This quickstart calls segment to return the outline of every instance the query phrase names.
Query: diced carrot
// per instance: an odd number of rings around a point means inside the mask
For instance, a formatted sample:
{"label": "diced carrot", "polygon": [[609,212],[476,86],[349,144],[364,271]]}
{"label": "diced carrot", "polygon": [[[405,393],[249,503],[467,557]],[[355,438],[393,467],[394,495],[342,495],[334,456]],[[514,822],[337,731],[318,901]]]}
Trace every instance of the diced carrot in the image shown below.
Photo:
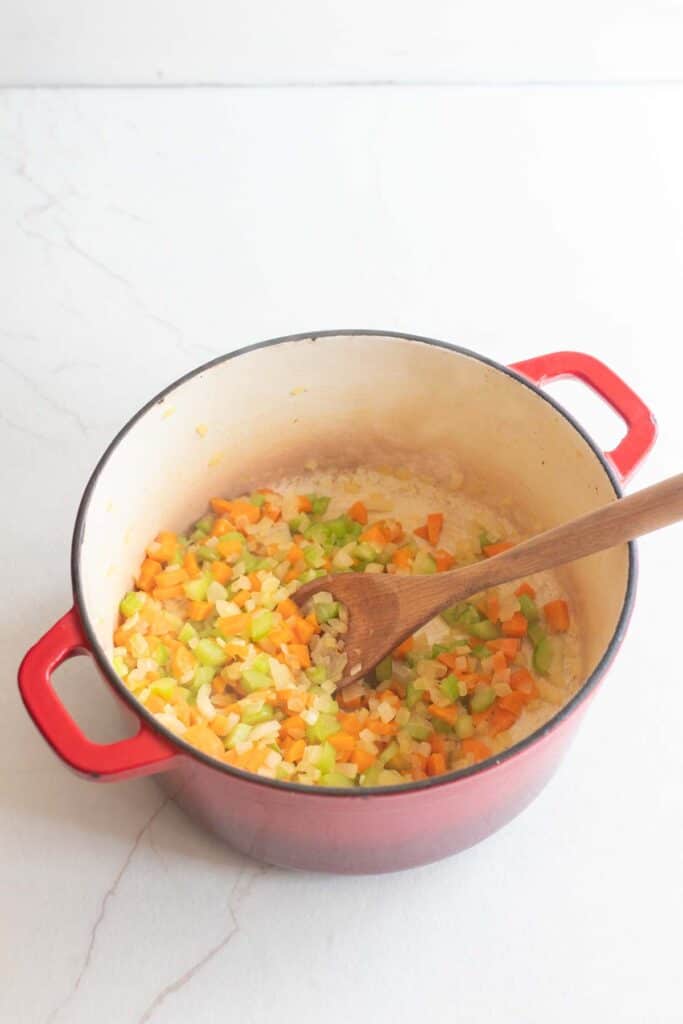
{"label": "diced carrot", "polygon": [[395,658],[403,658],[414,648],[414,639],[411,635],[398,646],[394,649],[393,654]]}
{"label": "diced carrot", "polygon": [[222,617],[217,619],[216,624],[219,631],[225,636],[235,636],[248,634],[251,626],[252,617],[250,613],[243,613],[235,615]]}
{"label": "diced carrot", "polygon": [[548,625],[553,632],[562,633],[567,631],[570,623],[568,606],[566,601],[558,599],[544,605],[543,609]]}
{"label": "diced carrot", "polygon": [[396,707],[400,706],[400,698],[394,691],[388,688],[386,688],[377,693],[377,699],[381,702],[386,702]]}
{"label": "diced carrot", "polygon": [[224,515],[229,514],[232,502],[219,498],[210,498],[210,504],[213,511],[218,515]]}
{"label": "diced carrot", "polygon": [[516,545],[510,542],[500,542],[484,546],[482,550],[486,557],[492,557],[505,551],[510,549]]}
{"label": "diced carrot", "polygon": [[303,551],[298,545],[294,544],[290,547],[285,559],[293,565],[302,560],[304,556]]}
{"label": "diced carrot", "polygon": [[310,623],[313,626],[316,633],[321,633],[321,628],[319,624],[314,610],[312,610],[306,617],[306,621]]}
{"label": "diced carrot", "polygon": [[366,750],[362,747],[356,746],[351,756],[351,762],[356,765],[361,774],[371,767],[376,760],[376,756]]}
{"label": "diced carrot", "polygon": [[445,754],[446,749],[444,736],[440,733],[434,732],[428,739],[432,753],[438,753]]}
{"label": "diced carrot", "polygon": [[434,718],[436,718],[452,726],[454,725],[458,715],[458,708],[455,704],[444,707],[440,707],[431,703],[428,708],[428,713]]}
{"label": "diced carrot", "polygon": [[408,568],[411,566],[413,559],[413,553],[410,548],[406,546],[407,547],[400,548],[395,551],[392,557],[392,563],[401,568]]}
{"label": "diced carrot", "polygon": [[428,776],[435,776],[444,773],[446,770],[446,763],[444,755],[441,753],[431,753],[427,759],[426,770]]}
{"label": "diced carrot", "polygon": [[213,537],[220,537],[226,533],[234,530],[234,526],[231,521],[224,517],[218,517],[214,522],[210,534]]}
{"label": "diced carrot", "polygon": [[280,519],[282,512],[281,508],[271,503],[266,503],[263,507],[263,515],[275,522]]}
{"label": "diced carrot", "polygon": [[249,654],[249,650],[248,645],[238,643],[234,641],[228,641],[225,645],[224,650],[226,655],[231,658],[245,661]]}
{"label": "diced carrot", "polygon": [[297,498],[297,509],[299,512],[310,513],[312,510],[312,504],[311,500],[308,496],[304,495],[299,495]]}
{"label": "diced carrot", "polygon": [[513,712],[496,704],[489,722],[489,733],[492,737],[497,735],[501,732],[508,730],[514,723],[517,717]]}
{"label": "diced carrot", "polygon": [[183,645],[179,645],[173,652],[171,660],[171,667],[172,673],[175,678],[180,679],[195,669],[196,663],[196,659],[192,653]]}
{"label": "diced carrot", "polygon": [[492,751],[485,743],[478,739],[474,738],[469,738],[461,741],[461,747],[463,754],[471,756],[478,762],[491,756]]}
{"label": "diced carrot", "polygon": [[531,700],[538,695],[538,688],[534,679],[530,672],[524,668],[520,668],[512,672],[510,679],[510,685],[515,692],[519,692],[524,695],[525,699]]}
{"label": "diced carrot", "polygon": [[427,515],[427,538],[430,544],[436,546],[439,541],[443,527],[444,518],[442,513],[432,513]]}
{"label": "diced carrot", "polygon": [[[330,743],[339,754],[348,755],[352,753],[355,747],[355,740],[353,735],[340,731],[328,737]],[[343,760],[348,759],[344,756]]]}
{"label": "diced carrot", "polygon": [[387,542],[387,537],[380,523],[375,523],[362,532],[359,539],[363,542],[368,542],[378,546],[384,546]]}
{"label": "diced carrot", "polygon": [[147,553],[151,559],[160,562],[168,562],[174,557],[177,546],[177,538],[176,534],[169,531],[161,531],[154,542],[147,548]]}
{"label": "diced carrot", "polygon": [[357,735],[363,727],[357,716],[354,714],[339,713],[338,718],[343,730],[347,733]]}
{"label": "diced carrot", "polygon": [[285,755],[285,760],[294,763],[299,762],[303,757],[306,747],[305,739],[301,738],[294,741],[286,752]]}
{"label": "diced carrot", "polygon": [[304,644],[290,644],[288,650],[290,654],[298,663],[301,668],[307,668],[311,666],[310,653],[308,647]]}
{"label": "diced carrot", "polygon": [[377,735],[384,736],[394,735],[398,729],[394,722],[383,722],[379,717],[369,716],[365,723],[365,727]]}
{"label": "diced carrot", "polygon": [[200,568],[195,555],[194,551],[188,551],[185,555],[183,563],[183,566],[189,578],[194,579],[200,575]]}
{"label": "diced carrot", "polygon": [[512,659],[518,654],[520,647],[520,639],[509,637],[504,638],[500,638],[486,642],[486,646],[493,651],[501,651],[508,659]]}
{"label": "diced carrot", "polygon": [[222,540],[220,539],[216,549],[222,558],[228,558],[235,555],[241,554],[243,549],[243,545],[241,541],[236,538],[227,538]]}
{"label": "diced carrot", "polygon": [[364,503],[360,501],[356,501],[347,511],[347,515],[353,520],[363,525],[366,525],[368,521],[368,510]]}
{"label": "diced carrot", "polygon": [[163,712],[166,704],[166,701],[157,694],[150,694],[150,695],[145,702],[147,709],[154,713]]}
{"label": "diced carrot", "polygon": [[424,755],[413,752],[410,755],[411,768],[414,778],[416,771],[421,773],[424,778],[427,759]]}
{"label": "diced carrot", "polygon": [[500,602],[498,596],[492,593],[487,596],[486,605],[486,610],[487,616],[490,621],[495,622],[500,618]]}
{"label": "diced carrot", "polygon": [[228,720],[226,716],[218,713],[210,723],[209,726],[216,735],[220,737],[224,737],[229,734]]}
{"label": "diced carrot", "polygon": [[515,595],[519,597],[519,596],[526,595],[533,599],[536,594],[535,588],[527,582],[523,582],[515,591]]}
{"label": "diced carrot", "polygon": [[502,630],[505,636],[512,637],[521,637],[527,634],[528,622],[524,615],[520,612],[515,612],[511,618],[506,620],[501,623]]}
{"label": "diced carrot", "polygon": [[152,592],[152,596],[159,601],[164,601],[184,598],[185,594],[182,585],[178,585],[169,587],[156,587]]}
{"label": "diced carrot", "polygon": [[244,764],[245,770],[255,772],[262,766],[268,753],[268,750],[263,748],[254,748],[247,753]]}
{"label": "diced carrot", "polygon": [[434,558],[436,565],[437,572],[447,571],[452,568],[455,563],[455,557],[449,552],[443,549],[439,549],[434,554]]}
{"label": "diced carrot", "polygon": [[413,530],[413,533],[417,536],[423,539],[428,540],[429,538],[427,524],[419,527]]}
{"label": "diced carrot", "polygon": [[208,617],[212,610],[212,604],[207,601],[193,600],[188,603],[187,610],[188,618],[193,621],[203,621]]}
{"label": "diced carrot", "polygon": [[286,598],[278,604],[277,609],[278,613],[285,619],[299,615],[299,609],[296,603],[289,598]]}
{"label": "diced carrot", "polygon": [[251,584],[252,592],[259,592],[261,589],[261,580],[259,577],[257,572],[252,572],[248,574],[248,578]]}
{"label": "diced carrot", "polygon": [[513,692],[505,695],[497,700],[500,707],[514,714],[515,718],[519,716],[524,707],[527,702],[525,695],[521,692]]}
{"label": "diced carrot", "polygon": [[232,596],[231,601],[236,604],[240,607],[243,607],[250,598],[251,592],[247,590],[241,590]]}
{"label": "diced carrot", "polygon": [[305,737],[306,728],[306,724],[299,714],[292,715],[284,719],[281,724],[281,729],[293,739],[299,739]]}
{"label": "diced carrot", "polygon": [[261,509],[257,506],[246,500],[242,499],[236,499],[228,503],[230,507],[228,511],[232,519],[236,520],[243,517],[251,524],[257,523],[261,517]]}
{"label": "diced carrot", "polygon": [[162,588],[173,587],[188,581],[188,574],[184,568],[168,568],[157,576],[155,580],[156,586]]}
{"label": "diced carrot", "polygon": [[452,652],[441,652],[436,659],[454,672],[456,669],[456,662],[458,657],[459,656]]}
{"label": "diced carrot", "polygon": [[497,672],[505,671],[507,668],[507,660],[503,651],[496,651],[492,658],[492,666],[494,671]]}
{"label": "diced carrot", "polygon": [[211,562],[211,572],[214,579],[219,583],[224,584],[232,578],[233,572],[231,567],[226,562],[220,561]]}
{"label": "diced carrot", "polygon": [[310,622],[305,619],[297,616],[292,624],[292,628],[296,637],[301,644],[307,644],[315,633],[316,629]]}
{"label": "diced carrot", "polygon": [[139,577],[137,581],[137,585],[141,590],[150,591],[153,587],[156,576],[161,573],[162,569],[161,563],[151,558],[145,558],[142,564]]}
{"label": "diced carrot", "polygon": [[271,628],[268,637],[273,644],[277,646],[291,643],[294,639],[294,634],[287,624],[283,624],[280,626]]}

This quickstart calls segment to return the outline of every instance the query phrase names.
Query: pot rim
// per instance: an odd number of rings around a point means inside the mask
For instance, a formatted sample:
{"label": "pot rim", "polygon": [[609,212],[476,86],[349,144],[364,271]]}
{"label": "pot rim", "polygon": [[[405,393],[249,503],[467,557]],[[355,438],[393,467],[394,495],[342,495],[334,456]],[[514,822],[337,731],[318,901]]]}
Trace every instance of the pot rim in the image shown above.
{"label": "pot rim", "polygon": [[244,772],[203,753],[158,723],[153,714],[137,701],[114,670],[98,640],[87,613],[81,580],[80,564],[85,525],[93,490],[111,455],[137,422],[151,409],[188,381],[214,367],[255,350],[293,342],[326,340],[341,337],[361,337],[405,340],[450,351],[476,360],[512,378],[552,406],[583,438],[603,468],[617,497],[623,494],[617,475],[603,452],[579,422],[553,398],[530,380],[511,368],[477,352],[452,343],[404,332],[347,328],[343,329],[296,333],[254,343],[216,357],[180,376],[141,407],[116,434],[99,459],[87,483],[77,510],[71,546],[71,580],[76,607],[96,664],[109,683],[151,730],[161,735],[183,754],[201,762],[208,767],[231,776],[237,781],[273,788],[277,791],[316,797],[346,797],[350,799],[375,796],[390,798],[453,784],[477,774],[488,772],[528,751],[572,715],[593,691],[614,658],[624,636],[633,607],[638,569],[636,547],[633,541],[628,543],[629,566],[624,601],[616,627],[604,654],[581,688],[549,721],[520,741],[496,756],[466,768],[423,780],[387,787],[377,786],[364,788],[318,787],[268,778]]}

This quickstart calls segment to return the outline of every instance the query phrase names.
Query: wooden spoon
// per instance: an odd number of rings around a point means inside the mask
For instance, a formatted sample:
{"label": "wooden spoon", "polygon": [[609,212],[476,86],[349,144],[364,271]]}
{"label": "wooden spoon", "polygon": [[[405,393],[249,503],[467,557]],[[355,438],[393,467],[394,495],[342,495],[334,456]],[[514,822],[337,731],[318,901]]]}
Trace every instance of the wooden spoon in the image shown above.
{"label": "wooden spoon", "polygon": [[466,567],[432,575],[414,575],[347,573],[323,577],[301,587],[293,596],[300,606],[318,591],[328,591],[348,608],[349,622],[344,641],[348,659],[346,673],[337,686],[343,687],[365,675],[392,650],[446,607],[462,601],[488,588],[567,563],[628,541],[671,524],[683,518],[683,473],[659,483],[527,540],[502,553]]}

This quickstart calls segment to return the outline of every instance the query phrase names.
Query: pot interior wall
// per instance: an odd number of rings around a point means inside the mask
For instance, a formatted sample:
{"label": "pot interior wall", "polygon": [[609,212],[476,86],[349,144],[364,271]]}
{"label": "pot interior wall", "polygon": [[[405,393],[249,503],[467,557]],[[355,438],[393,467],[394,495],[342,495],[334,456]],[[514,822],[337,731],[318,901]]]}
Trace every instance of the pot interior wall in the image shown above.
{"label": "pot interior wall", "polygon": [[[614,490],[602,464],[579,432],[548,402],[513,377],[470,356],[411,339],[358,334],[306,339],[256,348],[199,372],[145,412],[119,441],[107,459],[93,488],[83,530],[80,573],[85,604],[92,628],[108,655],[120,597],[129,588],[147,543],[162,527],[182,530],[203,512],[209,496],[239,492],[299,470],[312,457],[323,466],[408,465],[448,483],[455,469],[464,472],[464,488],[495,507],[511,501],[521,526],[532,532],[557,524],[614,499]],[[580,561],[565,572],[581,621],[591,625],[582,631],[585,675],[597,664],[613,634],[624,602],[628,572],[628,549],[624,546]]]}

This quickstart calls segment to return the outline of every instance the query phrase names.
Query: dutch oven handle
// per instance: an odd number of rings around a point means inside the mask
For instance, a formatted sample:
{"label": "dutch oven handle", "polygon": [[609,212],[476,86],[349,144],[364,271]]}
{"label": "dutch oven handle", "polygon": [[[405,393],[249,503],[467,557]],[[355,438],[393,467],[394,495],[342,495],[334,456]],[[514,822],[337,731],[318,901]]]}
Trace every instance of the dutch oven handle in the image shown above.
{"label": "dutch oven handle", "polygon": [[616,470],[622,481],[626,481],[639,465],[652,446],[656,436],[656,422],[650,410],[628,385],[601,361],[584,353],[569,351],[560,351],[511,364],[511,368],[538,384],[562,378],[572,377],[581,380],[603,398],[626,423],[627,433],[614,450],[604,453]]}
{"label": "dutch oven handle", "polygon": [[135,736],[108,744],[98,744],[87,738],[61,702],[51,682],[51,673],[64,661],[77,654],[91,654],[77,611],[73,607],[28,651],[19,669],[19,686],[24,703],[35,724],[58,756],[78,773],[100,781],[113,781],[155,773],[169,768],[180,755],[173,747],[144,722]]}

